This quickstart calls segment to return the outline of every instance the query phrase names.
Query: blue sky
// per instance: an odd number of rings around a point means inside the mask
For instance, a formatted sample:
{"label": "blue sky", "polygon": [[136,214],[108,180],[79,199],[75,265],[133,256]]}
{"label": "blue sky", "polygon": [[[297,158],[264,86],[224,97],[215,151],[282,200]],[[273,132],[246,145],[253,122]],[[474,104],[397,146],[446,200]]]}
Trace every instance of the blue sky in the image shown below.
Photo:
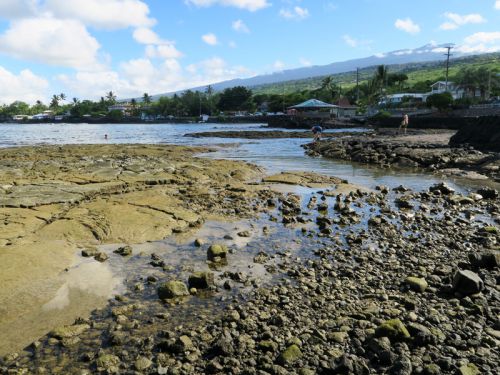
{"label": "blue sky", "polygon": [[320,65],[402,49],[416,48],[426,44],[455,43],[457,52],[479,52],[500,51],[500,0],[422,0],[418,2],[398,0],[0,0],[0,103],[8,103],[16,99],[32,102],[38,99],[47,100],[52,94],[63,92],[69,97],[96,99],[112,89],[119,97],[141,96],[144,92],[154,94],[178,90],[239,77],[245,77],[311,65]]}

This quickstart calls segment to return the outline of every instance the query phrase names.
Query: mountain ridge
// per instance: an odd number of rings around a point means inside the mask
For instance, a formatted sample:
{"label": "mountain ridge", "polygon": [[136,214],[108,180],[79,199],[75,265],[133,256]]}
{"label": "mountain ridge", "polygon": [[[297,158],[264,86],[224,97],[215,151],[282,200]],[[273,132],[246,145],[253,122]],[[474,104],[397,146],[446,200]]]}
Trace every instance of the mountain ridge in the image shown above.
{"label": "mountain ridge", "polygon": [[[363,69],[379,65],[388,65],[418,63],[445,61],[444,51],[448,44],[434,45],[436,44],[427,44],[421,47],[413,49],[402,49],[389,52],[382,54],[377,54],[362,58],[352,59],[338,62],[334,62],[326,65],[317,65],[284,70],[283,71],[270,73],[247,78],[240,78],[209,84],[216,91],[221,91],[227,88],[238,86],[244,86],[248,88],[283,82],[292,81],[355,71],[357,68]],[[195,91],[203,91],[209,85],[205,85],[179,91],[152,95],[153,99],[157,99],[163,96],[170,96],[190,90]],[[465,56],[480,55],[472,53],[455,53],[452,61]]]}

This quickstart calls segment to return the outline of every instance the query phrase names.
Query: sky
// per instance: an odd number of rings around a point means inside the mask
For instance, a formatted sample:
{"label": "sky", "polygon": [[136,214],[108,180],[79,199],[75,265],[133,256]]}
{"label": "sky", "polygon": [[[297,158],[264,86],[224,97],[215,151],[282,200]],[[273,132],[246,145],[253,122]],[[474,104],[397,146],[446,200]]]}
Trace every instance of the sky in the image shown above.
{"label": "sky", "polygon": [[97,99],[112,90],[119,98],[138,97],[147,92],[151,95],[181,90],[235,78],[243,78],[311,65],[321,65],[393,51],[454,42],[457,52],[478,53],[500,51],[500,0],[299,0],[0,0],[0,104],[20,100],[33,103],[37,100],[47,102],[53,94],[64,93],[68,98]]}

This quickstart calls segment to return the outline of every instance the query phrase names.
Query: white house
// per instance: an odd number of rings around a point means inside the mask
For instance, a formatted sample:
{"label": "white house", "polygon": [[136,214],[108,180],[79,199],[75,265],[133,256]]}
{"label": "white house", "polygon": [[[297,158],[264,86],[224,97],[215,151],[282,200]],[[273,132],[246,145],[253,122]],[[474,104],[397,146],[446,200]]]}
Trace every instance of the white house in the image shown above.
{"label": "white house", "polygon": [[382,100],[381,100],[379,104],[396,104],[401,103],[405,100],[409,98],[410,99],[414,102],[424,102],[427,94],[417,93],[400,93],[396,94],[388,95]]}
{"label": "white house", "polygon": [[438,94],[446,92],[449,92],[452,96],[454,100],[462,98],[465,96],[465,90],[458,85],[453,82],[449,81],[446,83],[446,81],[438,81],[431,85],[431,92],[427,93],[426,97],[433,94]]}

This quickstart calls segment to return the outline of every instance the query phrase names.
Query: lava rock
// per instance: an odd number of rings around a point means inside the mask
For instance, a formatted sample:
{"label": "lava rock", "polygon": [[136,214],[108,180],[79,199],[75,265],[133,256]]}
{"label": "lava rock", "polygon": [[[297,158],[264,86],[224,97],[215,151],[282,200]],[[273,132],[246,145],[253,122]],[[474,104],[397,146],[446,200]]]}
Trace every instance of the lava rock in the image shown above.
{"label": "lava rock", "polygon": [[474,294],[478,293],[482,291],[484,287],[484,283],[482,279],[475,273],[471,271],[467,270],[458,270],[455,274],[453,278],[453,287],[455,291],[463,295],[467,295]]}
{"label": "lava rock", "polygon": [[179,281],[169,281],[159,286],[157,291],[160,299],[170,299],[179,297],[188,296],[189,292],[187,286],[183,282]]}

